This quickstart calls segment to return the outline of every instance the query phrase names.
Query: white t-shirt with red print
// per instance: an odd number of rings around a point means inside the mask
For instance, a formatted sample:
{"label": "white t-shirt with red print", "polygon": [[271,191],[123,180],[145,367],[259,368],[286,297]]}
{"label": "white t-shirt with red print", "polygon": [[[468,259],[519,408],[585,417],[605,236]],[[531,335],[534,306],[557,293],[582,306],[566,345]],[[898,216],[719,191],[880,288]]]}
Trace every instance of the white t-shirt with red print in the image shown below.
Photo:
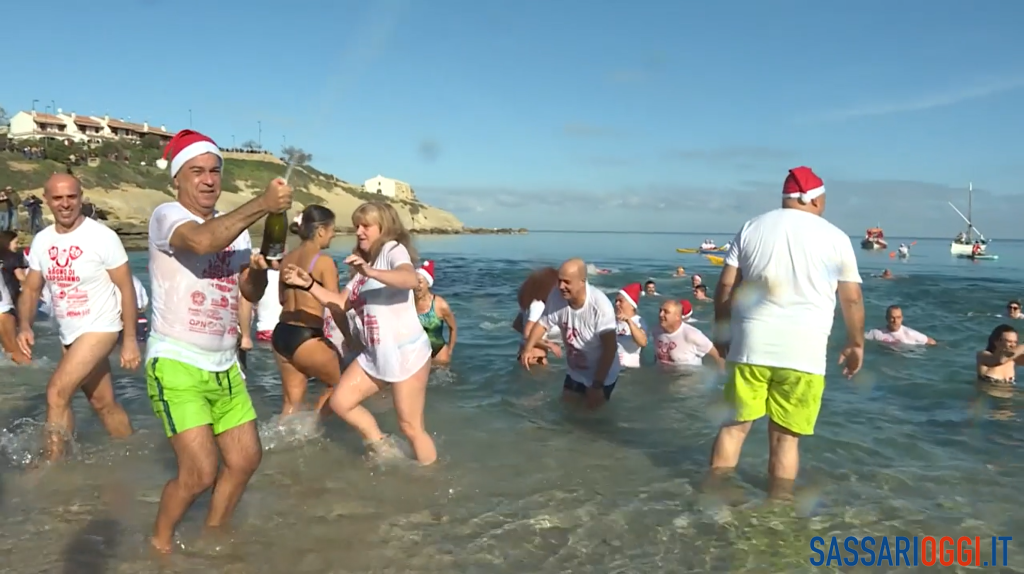
{"label": "white t-shirt with red print", "polygon": [[[616,332],[618,348],[618,354],[620,363],[623,368],[639,368],[641,365],[641,357],[642,347],[638,345],[632,335],[631,329],[625,322],[616,321]],[[647,331],[647,326],[644,320],[638,314],[631,317],[630,321],[646,333]]]}
{"label": "white t-shirt with red print", "polygon": [[[588,283],[586,287],[586,299],[581,309],[573,309],[558,291],[553,291],[545,305],[545,312],[538,321],[546,330],[557,326],[562,334],[567,365],[567,374],[572,380],[588,386],[593,386],[596,368],[603,350],[600,338],[601,333],[616,331],[617,323],[614,308],[607,295]],[[617,352],[604,384],[611,384],[615,382],[621,369]]]}
{"label": "white t-shirt with red print", "polygon": [[244,231],[224,250],[216,254],[200,255],[186,251],[175,251],[170,244],[170,237],[180,225],[189,221],[204,223],[203,219],[189,211],[179,203],[173,202],[158,206],[151,217],[149,227],[149,263],[152,310],[151,331],[147,347],[147,360],[158,357],[180,361],[211,372],[224,372],[237,362],[236,347],[239,333],[238,314],[240,272],[250,261],[252,246],[248,232]]}
{"label": "white t-shirt with red print", "polygon": [[41,273],[52,304],[52,313],[57,322],[60,339],[63,345],[71,345],[80,335],[91,332],[120,332],[123,327],[121,312],[121,294],[109,275],[109,271],[126,264],[129,259],[118,236],[114,231],[93,219],[85,218],[79,226],[67,233],[58,233],[54,225],[50,225],[36,235],[31,245],[28,259],[29,269]]}
{"label": "white t-shirt with red print", "polygon": [[703,357],[709,353],[713,347],[712,341],[700,330],[684,322],[673,332],[669,333],[659,326],[655,330],[655,356],[658,364],[668,366],[701,366]]}
{"label": "white t-shirt with red print", "polygon": [[[349,293],[349,307],[359,319],[353,329],[354,336],[358,332],[365,348],[357,359],[366,373],[377,380],[388,382],[404,381],[421,369],[431,359],[431,350],[428,338],[419,321],[412,290],[391,287],[362,275],[357,275],[345,286]],[[412,265],[407,248],[397,242],[391,241],[384,245],[372,267],[381,270],[393,270],[404,264]]]}

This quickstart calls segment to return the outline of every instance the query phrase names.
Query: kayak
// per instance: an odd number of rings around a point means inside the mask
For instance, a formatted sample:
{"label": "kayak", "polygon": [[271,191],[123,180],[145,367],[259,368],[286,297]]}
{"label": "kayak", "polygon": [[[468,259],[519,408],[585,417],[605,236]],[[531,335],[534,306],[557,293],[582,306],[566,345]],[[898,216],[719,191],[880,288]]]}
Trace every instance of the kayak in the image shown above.
{"label": "kayak", "polygon": [[719,247],[711,249],[684,248],[678,248],[675,250],[679,253],[698,254],[709,254],[720,253],[728,250],[726,249],[728,248]]}
{"label": "kayak", "polygon": [[990,255],[984,254],[980,255],[962,254],[958,254],[957,257],[960,258],[978,260],[997,260],[999,255]]}
{"label": "kayak", "polygon": [[719,266],[724,266],[724,257],[720,257],[711,255],[704,255],[709,261],[712,265]]}

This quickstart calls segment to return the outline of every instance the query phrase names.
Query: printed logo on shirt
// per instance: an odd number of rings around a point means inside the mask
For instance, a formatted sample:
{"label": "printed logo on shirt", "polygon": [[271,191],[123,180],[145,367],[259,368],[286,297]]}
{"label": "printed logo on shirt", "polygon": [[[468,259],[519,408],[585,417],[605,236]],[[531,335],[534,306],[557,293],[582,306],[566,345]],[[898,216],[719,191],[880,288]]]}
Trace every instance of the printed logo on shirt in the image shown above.
{"label": "printed logo on shirt", "polygon": [[675,341],[661,339],[659,338],[656,342],[656,359],[660,362],[671,362],[671,352],[677,348],[677,345]]}

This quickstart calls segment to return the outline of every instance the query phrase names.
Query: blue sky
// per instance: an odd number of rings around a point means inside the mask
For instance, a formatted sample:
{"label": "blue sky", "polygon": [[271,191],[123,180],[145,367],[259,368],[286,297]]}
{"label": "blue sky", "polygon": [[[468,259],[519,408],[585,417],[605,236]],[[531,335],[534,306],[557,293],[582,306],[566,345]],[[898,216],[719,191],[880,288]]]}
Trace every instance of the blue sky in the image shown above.
{"label": "blue sky", "polygon": [[890,235],[950,235],[963,226],[946,201],[966,206],[966,183],[974,181],[976,225],[989,236],[1024,237],[1020,221],[1024,111],[1024,1],[934,2],[922,0],[839,2],[768,0],[738,2],[525,0],[438,0],[302,2],[97,1],[90,5],[54,0],[43,11],[23,1],[4,7],[7,22],[46,20],[44,24],[6,27],[6,45],[23,47],[5,61],[0,103],[9,112],[54,103],[66,112],[123,117],[178,129],[194,126],[225,146],[256,138],[260,120],[264,147],[277,151],[285,140],[312,153],[316,167],[357,183],[380,173],[410,182],[424,201],[452,210],[469,225],[594,230],[732,231],[753,214],[776,205],[785,172],[795,165],[811,165],[830,189],[828,217],[852,234],[880,222]]}

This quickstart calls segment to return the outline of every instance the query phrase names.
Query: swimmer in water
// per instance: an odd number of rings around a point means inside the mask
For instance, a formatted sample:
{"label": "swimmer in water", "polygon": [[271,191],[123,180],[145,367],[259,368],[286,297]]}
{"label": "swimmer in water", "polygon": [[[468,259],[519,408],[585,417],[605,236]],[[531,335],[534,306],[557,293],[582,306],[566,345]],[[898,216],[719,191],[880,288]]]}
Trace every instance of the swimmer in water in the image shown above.
{"label": "swimmer in water", "polygon": [[639,368],[642,349],[648,345],[647,326],[638,312],[638,304],[641,294],[641,287],[639,283],[633,283],[622,288],[618,293],[614,301],[616,320],[616,333],[619,361],[623,368]]}
{"label": "swimmer in water", "polygon": [[865,333],[865,339],[888,344],[919,345],[933,346],[937,344],[935,340],[930,337],[903,324],[903,311],[898,305],[890,305],[886,311],[886,326],[882,329],[873,329]]}
{"label": "swimmer in water", "polygon": [[976,365],[977,379],[980,384],[1002,387],[1015,385],[1015,367],[1024,363],[1024,346],[1018,346],[1018,332],[1010,325],[1003,324],[996,327],[989,335],[986,348],[976,353]]}
{"label": "swimmer in water", "polygon": [[[433,261],[424,261],[421,267],[417,269],[418,279],[417,287],[413,291],[419,320],[430,341],[432,352],[432,362],[440,364],[450,363],[457,336],[457,327],[453,312],[445,299],[439,295],[432,293],[431,288],[434,282],[434,271],[435,267]],[[447,344],[444,338],[444,325],[448,325],[449,337]]]}
{"label": "swimmer in water", "polygon": [[[123,332],[119,362],[123,368],[134,370],[139,366],[141,359],[136,333],[137,321],[136,297],[127,255],[118,235],[109,228],[82,214],[83,197],[81,183],[70,175],[57,173],[51,176],[44,186],[44,196],[55,222],[35,235],[29,259],[29,268],[18,303],[18,344],[22,352],[31,359],[35,341],[33,323],[43,289],[50,291],[63,354],[46,387],[47,458],[52,461],[63,457],[66,440],[74,436],[73,396],[81,389],[111,437],[124,439],[133,433],[128,416],[115,397],[109,358]],[[77,293],[73,298],[65,293]]]}
{"label": "swimmer in water", "polygon": [[550,267],[546,267],[532,272],[520,286],[517,296],[520,311],[513,323],[512,328],[523,335],[519,353],[519,359],[522,363],[524,356],[532,364],[547,365],[547,353],[552,353],[557,357],[561,357],[561,348],[558,343],[561,338],[561,333],[558,327],[554,326],[546,332],[544,337],[534,347],[524,350],[523,345],[529,337],[533,327],[545,311],[547,302],[558,283],[558,271]]}
{"label": "swimmer in water", "polygon": [[643,296],[661,296],[656,290],[656,283],[652,280],[648,280],[644,285]]}
{"label": "swimmer in water", "polygon": [[885,269],[881,274],[875,276],[876,278],[885,279],[895,279],[895,277],[889,269]]}
{"label": "swimmer in water", "polygon": [[693,288],[695,289],[703,284],[701,276],[698,274],[696,274],[691,277],[691,283]]}
{"label": "swimmer in water", "polygon": [[[412,291],[418,283],[412,239],[393,205],[382,202],[367,202],[352,212],[351,221],[356,231],[357,244],[345,261],[351,271],[351,280],[341,294],[319,285],[311,275],[297,265],[287,265],[280,274],[284,283],[308,292],[324,305],[358,312],[357,330],[363,350],[346,368],[329,403],[334,412],[361,435],[365,447],[372,453],[381,454],[393,450],[393,442],[380,428],[374,415],[361,404],[386,388],[391,391],[399,428],[411,444],[416,460],[423,465],[433,464],[437,458],[436,445],[425,427],[424,409],[431,363],[431,345],[418,319]],[[341,314],[335,311],[335,319],[342,320]]]}
{"label": "swimmer in water", "polygon": [[1008,302],[1007,305],[1007,314],[1008,318],[1015,319],[1024,319],[1024,312],[1022,312],[1022,307],[1020,301],[1015,299]]}
{"label": "swimmer in water", "polygon": [[675,272],[674,277],[685,277],[686,275],[685,270],[682,266],[678,267],[677,268]]}
{"label": "swimmer in water", "polygon": [[693,295],[695,300],[703,302],[710,301],[714,301],[707,296],[707,289],[706,285],[701,284],[693,287]]}
{"label": "swimmer in water", "polygon": [[[287,284],[279,284],[280,317],[272,332],[271,341],[275,359],[281,374],[283,404],[281,414],[287,416],[303,409],[309,379],[314,378],[326,385],[315,406],[315,412],[327,413],[325,406],[334,386],[342,377],[336,349],[326,336],[324,324],[325,305],[307,291]],[[301,242],[298,247],[284,255],[280,263],[282,268],[290,265],[305,269],[309,276],[326,291],[337,294],[339,282],[337,266],[331,257],[322,257],[322,251],[328,249],[335,234],[335,214],[328,208],[316,204],[307,206],[299,216],[297,232]]]}

